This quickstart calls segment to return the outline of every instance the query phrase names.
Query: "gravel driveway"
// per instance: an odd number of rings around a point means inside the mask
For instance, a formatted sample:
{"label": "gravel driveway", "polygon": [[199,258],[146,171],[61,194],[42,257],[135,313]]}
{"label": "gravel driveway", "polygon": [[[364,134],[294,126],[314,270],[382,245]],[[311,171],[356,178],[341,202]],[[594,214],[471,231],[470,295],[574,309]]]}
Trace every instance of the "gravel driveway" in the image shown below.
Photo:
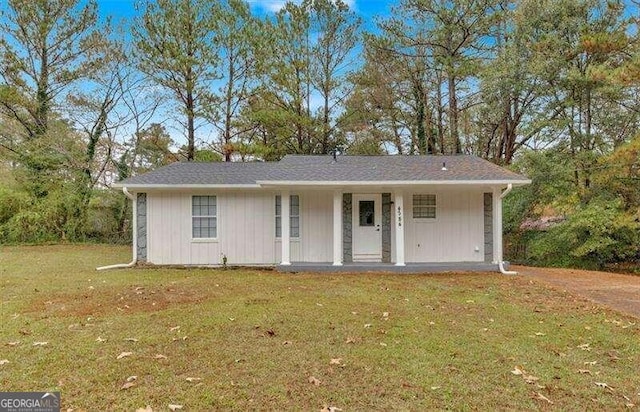
{"label": "gravel driveway", "polygon": [[640,318],[640,276],[628,275],[604,272],[569,269],[543,268],[520,266],[512,266],[519,274],[536,279],[550,285],[584,297],[617,310]]}

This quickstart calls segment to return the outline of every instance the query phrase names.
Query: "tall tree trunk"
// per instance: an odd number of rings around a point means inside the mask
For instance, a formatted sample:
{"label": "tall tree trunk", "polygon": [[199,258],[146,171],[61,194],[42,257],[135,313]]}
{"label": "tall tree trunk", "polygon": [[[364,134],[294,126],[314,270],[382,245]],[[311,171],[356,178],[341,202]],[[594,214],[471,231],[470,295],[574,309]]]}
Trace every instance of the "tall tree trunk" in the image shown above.
{"label": "tall tree trunk", "polygon": [[417,135],[418,151],[421,156],[427,153],[427,145],[425,129],[425,106],[424,102],[423,91],[420,84],[414,84],[414,97],[416,101],[416,117]]}
{"label": "tall tree trunk", "polygon": [[186,98],[187,120],[187,131],[188,135],[187,138],[188,142],[187,153],[187,160],[190,161],[194,160],[195,154],[195,135],[194,114],[195,108],[193,94],[193,90],[188,90]]}
{"label": "tall tree trunk", "polygon": [[[449,102],[449,117],[450,137],[451,141],[455,148],[455,153],[458,154],[462,153],[461,143],[460,141],[458,129],[458,108],[456,84],[456,80],[455,76],[450,72],[447,79],[448,84]],[[451,67],[450,70],[454,70]]]}
{"label": "tall tree trunk", "polygon": [[49,97],[48,88],[49,84],[48,49],[46,44],[42,44],[42,56],[40,70],[40,75],[37,86],[36,102],[37,106],[35,119],[36,123],[35,132],[35,136],[31,137],[38,137],[46,134],[48,127],[49,103]]}
{"label": "tall tree trunk", "polygon": [[442,79],[440,73],[438,76],[438,83],[436,88],[437,106],[437,127],[438,139],[440,147],[439,150],[440,154],[445,154],[445,147],[444,124],[444,111],[442,91],[441,87],[442,83]]}

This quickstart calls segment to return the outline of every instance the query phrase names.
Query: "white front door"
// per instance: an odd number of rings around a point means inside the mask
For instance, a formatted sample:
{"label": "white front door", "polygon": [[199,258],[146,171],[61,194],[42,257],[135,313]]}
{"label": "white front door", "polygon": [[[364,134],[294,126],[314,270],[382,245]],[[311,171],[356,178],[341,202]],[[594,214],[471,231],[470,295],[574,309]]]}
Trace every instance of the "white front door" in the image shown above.
{"label": "white front door", "polygon": [[353,262],[380,262],[382,258],[382,241],[381,222],[382,218],[381,207],[381,194],[354,194],[353,197],[352,233],[353,237]]}

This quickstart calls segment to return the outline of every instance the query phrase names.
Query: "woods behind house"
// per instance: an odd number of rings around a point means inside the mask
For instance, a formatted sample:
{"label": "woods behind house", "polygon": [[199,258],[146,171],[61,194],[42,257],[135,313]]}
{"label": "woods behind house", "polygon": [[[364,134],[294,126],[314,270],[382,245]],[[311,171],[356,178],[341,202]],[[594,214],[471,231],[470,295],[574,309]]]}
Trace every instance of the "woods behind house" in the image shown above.
{"label": "woods behind house", "polygon": [[[275,14],[257,13],[243,0],[148,0],[138,3],[136,17],[122,22],[100,14],[96,0],[9,0],[0,7],[0,242],[123,241],[130,239],[129,202],[122,194],[108,188],[114,181],[176,161],[274,161],[289,153],[326,154],[338,150],[346,154],[474,154],[528,175],[534,184],[514,191],[507,199],[505,225],[518,259],[545,264],[597,266],[640,259],[640,111],[639,5],[636,1],[568,0],[399,0],[390,13],[367,24],[341,0],[309,0],[287,4]],[[555,224],[540,229],[530,222],[552,217]]]}

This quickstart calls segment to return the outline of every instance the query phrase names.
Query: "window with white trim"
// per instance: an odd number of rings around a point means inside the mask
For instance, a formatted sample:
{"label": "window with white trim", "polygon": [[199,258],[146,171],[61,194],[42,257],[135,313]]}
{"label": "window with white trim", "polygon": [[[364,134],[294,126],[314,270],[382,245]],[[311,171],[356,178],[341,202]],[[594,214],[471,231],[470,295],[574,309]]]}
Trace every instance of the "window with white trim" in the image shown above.
{"label": "window with white trim", "polygon": [[197,238],[217,238],[217,201],[216,196],[192,196],[192,238],[196,239]]}
{"label": "window with white trim", "polygon": [[[298,195],[290,195],[290,238],[299,238],[300,226],[300,203]],[[276,234],[276,238],[281,238],[282,233],[281,206],[281,196],[276,194],[275,205],[275,216]]]}
{"label": "window with white trim", "polygon": [[436,219],[436,194],[413,194],[413,219]]}

